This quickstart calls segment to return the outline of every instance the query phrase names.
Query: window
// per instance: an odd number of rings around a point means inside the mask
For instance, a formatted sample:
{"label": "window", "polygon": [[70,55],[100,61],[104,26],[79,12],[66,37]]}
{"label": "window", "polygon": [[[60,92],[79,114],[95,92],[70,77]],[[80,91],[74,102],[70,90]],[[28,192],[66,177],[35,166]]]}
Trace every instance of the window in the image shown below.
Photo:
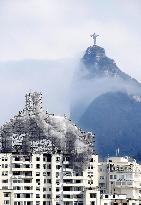
{"label": "window", "polygon": [[40,184],[40,179],[36,179],[36,183]]}
{"label": "window", "polygon": [[46,187],[43,187],[43,192],[46,191]]}
{"label": "window", "polygon": [[96,193],[90,193],[90,198],[96,198]]}
{"label": "window", "polygon": [[100,176],[100,179],[104,179],[104,176]]}
{"label": "window", "polygon": [[91,184],[89,185],[93,184],[93,180],[88,180],[88,184]]}
{"label": "window", "polygon": [[[58,185],[60,184],[60,180],[57,179],[56,182],[57,186]],[[65,180],[64,179],[64,181],[65,181]]]}
{"label": "window", "polygon": [[2,186],[2,190],[8,190],[8,186]]}
{"label": "window", "polygon": [[63,191],[71,191],[71,187],[67,186],[64,186],[63,189]]}
{"label": "window", "polygon": [[11,195],[8,193],[4,193],[4,197],[9,197]]}
{"label": "window", "polygon": [[36,187],[36,190],[39,191],[40,191],[40,187]]}
{"label": "window", "polygon": [[2,183],[8,183],[8,179],[4,179],[6,180],[2,180]]}
{"label": "window", "polygon": [[20,194],[16,194],[15,198],[20,198]]}
{"label": "window", "polygon": [[51,169],[51,164],[48,164],[47,167],[47,169]]}
{"label": "window", "polygon": [[43,176],[46,176],[46,172],[43,172]]}
{"label": "window", "polygon": [[83,194],[78,194],[73,196],[75,197],[73,198],[77,198],[82,199],[83,198]]}
{"label": "window", "polygon": [[[34,205],[31,203],[33,202],[27,201],[27,205]],[[21,205],[22,205],[22,204],[21,203]]]}
{"label": "window", "polygon": [[8,161],[8,158],[2,157],[2,161]]}
{"label": "window", "polygon": [[24,190],[33,190],[33,187],[31,186],[26,186],[25,185]]}
{"label": "window", "polygon": [[78,187],[74,187],[74,191],[82,191],[83,189],[83,187],[77,186]]}
{"label": "window", "polygon": [[2,164],[2,168],[8,168],[8,164]]}
{"label": "window", "polygon": [[25,176],[32,176],[32,171],[26,171],[25,174]]}
{"label": "window", "polygon": [[8,171],[3,171],[2,174],[2,176],[8,176]]}
{"label": "window", "polygon": [[47,172],[47,176],[50,176],[52,174],[49,172]]}
{"label": "window", "polygon": [[60,165],[56,165],[56,169],[60,169]]}
{"label": "window", "polygon": [[6,205],[10,204],[10,201],[8,200],[4,200],[4,205],[5,205],[8,204]]}
{"label": "window", "polygon": [[113,179],[113,175],[110,175],[110,179]]}
{"label": "window", "polygon": [[24,159],[26,161],[31,161],[30,156],[25,156]]}
{"label": "window", "polygon": [[30,194],[25,194],[25,198],[30,198]]}
{"label": "window", "polygon": [[43,164],[43,169],[46,169],[46,164]]}
{"label": "window", "polygon": [[70,198],[70,195],[63,195],[63,198]]}
{"label": "window", "polygon": [[51,155],[48,155],[47,158],[47,162],[51,162]]}
{"label": "window", "polygon": [[59,187],[56,187],[56,192],[58,192],[60,190]]}
{"label": "window", "polygon": [[59,172],[56,172],[56,178],[59,177]]}
{"label": "window", "polygon": [[24,179],[24,183],[32,183],[32,180],[28,179]]}
{"label": "window", "polygon": [[[64,179],[63,182],[66,183],[73,183],[73,180],[71,179]],[[57,184],[57,179],[56,182]],[[59,181],[59,180],[58,179],[58,181]]]}
{"label": "window", "polygon": [[40,194],[36,194],[36,198],[40,198]]}
{"label": "window", "polygon": [[76,180],[76,183],[81,183],[81,180]]}
{"label": "window", "polygon": [[93,201],[92,200],[91,205],[95,205],[95,201]]}
{"label": "window", "polygon": [[29,164],[25,164],[25,168],[31,168],[33,166]]}
{"label": "window", "polygon": [[59,162],[60,161],[60,157],[56,157],[56,162]]}
{"label": "window", "polygon": [[15,161],[20,161],[20,157],[16,156],[15,157]]}
{"label": "window", "polygon": [[51,185],[51,179],[47,179],[47,183],[50,183]]}
{"label": "window", "polygon": [[[83,176],[83,172],[75,172],[75,175],[78,176]],[[69,176],[71,176],[70,174]],[[70,173],[71,173],[71,172],[70,171]]]}
{"label": "window", "polygon": [[40,164],[36,164],[36,169],[40,169]]}
{"label": "window", "polygon": [[14,168],[21,168],[20,164],[14,164]]}
{"label": "window", "polygon": [[40,176],[40,172],[36,172],[36,176]]}
{"label": "window", "polygon": [[36,157],[36,161],[40,161],[40,157]]}
{"label": "window", "polygon": [[50,199],[51,197],[51,195],[49,194],[47,194],[47,198]]}
{"label": "window", "polygon": [[20,175],[20,172],[18,171],[13,171],[13,175],[15,176]]}

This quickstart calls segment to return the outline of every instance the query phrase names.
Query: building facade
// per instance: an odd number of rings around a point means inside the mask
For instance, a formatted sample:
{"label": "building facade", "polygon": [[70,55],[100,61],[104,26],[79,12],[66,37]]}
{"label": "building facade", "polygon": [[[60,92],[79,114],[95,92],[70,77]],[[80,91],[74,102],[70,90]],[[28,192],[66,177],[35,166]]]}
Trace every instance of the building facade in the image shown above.
{"label": "building facade", "polygon": [[69,159],[69,155],[59,154],[31,154],[25,155],[21,154],[7,153],[8,154],[0,153],[0,190],[1,200],[0,205],[8,204],[11,205],[57,205],[61,204],[68,205],[82,205],[86,203],[84,199],[87,195],[86,193],[89,189],[93,191],[93,196],[91,193],[91,198],[90,203],[93,199],[96,202],[92,204],[97,204],[96,200],[98,192],[98,155],[93,155],[91,159],[87,169],[81,173],[75,172],[70,167]]}
{"label": "building facade", "polygon": [[110,157],[104,162],[100,162],[99,165],[99,187],[102,195],[103,194],[121,194],[126,195],[128,199],[130,199],[139,200],[140,196],[141,182],[141,166],[134,160],[128,157]]}

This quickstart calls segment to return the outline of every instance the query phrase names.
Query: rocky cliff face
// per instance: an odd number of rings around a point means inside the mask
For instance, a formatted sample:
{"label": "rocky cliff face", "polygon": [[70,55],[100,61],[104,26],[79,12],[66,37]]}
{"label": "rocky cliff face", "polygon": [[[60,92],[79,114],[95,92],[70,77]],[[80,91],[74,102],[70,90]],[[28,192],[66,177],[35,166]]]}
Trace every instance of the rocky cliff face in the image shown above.
{"label": "rocky cliff face", "polygon": [[[90,76],[94,78],[95,77],[119,77],[125,80],[131,80],[131,77],[120,70],[117,66],[114,60],[109,58],[106,56],[104,48],[102,48],[98,46],[91,46],[93,47],[88,47],[82,59],[81,60],[85,67],[89,73],[89,78]],[[135,79],[134,80],[135,82]]]}
{"label": "rocky cliff face", "polygon": [[77,122],[79,126],[87,130],[93,131],[96,135],[96,148],[98,153],[102,158],[109,154],[111,155],[115,155],[116,149],[119,148],[121,154],[126,155],[138,156],[140,160],[141,134],[141,84],[131,77],[123,72],[119,69],[114,61],[106,56],[104,49],[98,46],[92,46],[87,49],[81,61],[81,67],[79,71],[82,77],[77,79],[76,78],[75,87],[76,92],[74,96],[79,96],[75,102],[75,99],[72,105],[71,115],[73,119]]}

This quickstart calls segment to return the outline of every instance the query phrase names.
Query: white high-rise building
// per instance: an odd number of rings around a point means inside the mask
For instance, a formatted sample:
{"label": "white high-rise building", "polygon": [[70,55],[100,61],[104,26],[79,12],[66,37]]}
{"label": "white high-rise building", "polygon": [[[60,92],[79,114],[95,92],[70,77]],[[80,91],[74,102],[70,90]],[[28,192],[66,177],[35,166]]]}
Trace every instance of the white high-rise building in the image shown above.
{"label": "white high-rise building", "polygon": [[128,157],[110,157],[106,159],[108,160],[107,161],[99,163],[99,186],[101,193],[106,194],[122,194],[126,195],[128,199],[130,199],[139,200],[140,196],[141,184],[141,166],[134,160]]}
{"label": "white high-rise building", "polygon": [[57,205],[61,204],[68,205],[81,205],[86,204],[86,196],[89,191],[90,193],[90,202],[95,200],[95,203],[89,203],[92,204],[96,204],[97,197],[96,195],[100,193],[97,191],[98,185],[98,155],[93,155],[91,159],[87,169],[81,173],[74,171],[70,166],[69,160],[69,155],[59,154],[28,154],[24,155],[22,154],[6,153],[8,154],[0,153],[0,194],[1,196],[0,205],[8,204],[11,205]]}

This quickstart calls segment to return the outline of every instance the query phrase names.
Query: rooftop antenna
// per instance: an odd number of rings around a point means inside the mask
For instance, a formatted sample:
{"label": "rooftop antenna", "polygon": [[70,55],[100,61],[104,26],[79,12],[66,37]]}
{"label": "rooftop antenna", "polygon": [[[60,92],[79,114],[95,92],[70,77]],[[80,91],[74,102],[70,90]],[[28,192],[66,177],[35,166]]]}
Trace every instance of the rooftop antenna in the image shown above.
{"label": "rooftop antenna", "polygon": [[94,44],[92,45],[96,46],[96,39],[99,35],[98,36],[95,32],[94,34],[90,35],[93,39],[94,40]]}
{"label": "rooftop antenna", "polygon": [[117,154],[119,157],[119,146],[117,150]]}
{"label": "rooftop antenna", "polygon": [[119,146],[116,150],[116,157],[119,156]]}

